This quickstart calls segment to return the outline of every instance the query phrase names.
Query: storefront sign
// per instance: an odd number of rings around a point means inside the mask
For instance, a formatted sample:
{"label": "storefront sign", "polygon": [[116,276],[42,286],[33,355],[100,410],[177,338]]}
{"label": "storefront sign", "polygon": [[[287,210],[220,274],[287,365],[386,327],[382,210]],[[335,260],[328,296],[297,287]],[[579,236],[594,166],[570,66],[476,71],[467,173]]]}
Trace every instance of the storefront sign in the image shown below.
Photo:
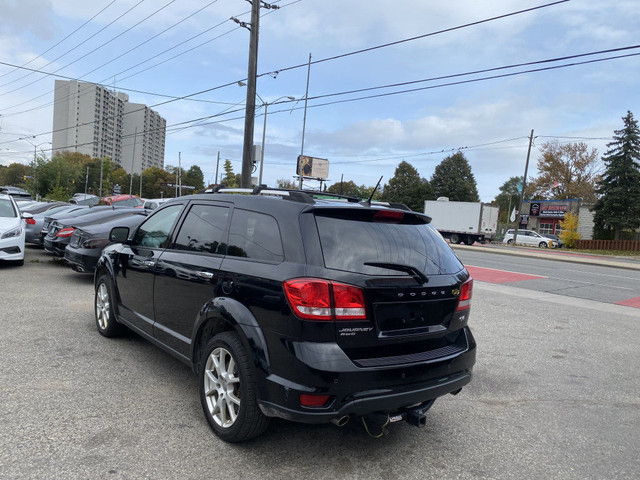
{"label": "storefront sign", "polygon": [[540,203],[539,203],[533,202],[535,203],[531,203],[530,208],[530,216],[539,216],[540,214]]}
{"label": "storefront sign", "polygon": [[567,205],[541,205],[540,210],[539,216],[544,217],[564,217],[567,211]]}

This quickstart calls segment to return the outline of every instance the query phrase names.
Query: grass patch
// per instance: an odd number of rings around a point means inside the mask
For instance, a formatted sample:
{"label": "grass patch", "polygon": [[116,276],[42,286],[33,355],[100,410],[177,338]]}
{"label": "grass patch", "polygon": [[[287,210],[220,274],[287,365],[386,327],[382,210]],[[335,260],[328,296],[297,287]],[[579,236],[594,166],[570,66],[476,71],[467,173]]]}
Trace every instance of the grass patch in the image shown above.
{"label": "grass patch", "polygon": [[603,250],[576,249],[566,249],[567,252],[586,254],[600,255],[609,256],[617,256],[634,257],[640,259],[640,252],[630,251]]}

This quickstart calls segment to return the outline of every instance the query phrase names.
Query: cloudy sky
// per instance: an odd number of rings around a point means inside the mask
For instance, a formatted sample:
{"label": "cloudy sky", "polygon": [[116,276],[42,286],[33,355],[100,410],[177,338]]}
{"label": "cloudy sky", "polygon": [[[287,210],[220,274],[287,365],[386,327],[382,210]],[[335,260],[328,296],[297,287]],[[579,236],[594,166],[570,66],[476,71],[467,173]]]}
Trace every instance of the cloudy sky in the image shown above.
{"label": "cloudy sky", "polygon": [[[491,201],[507,178],[524,173],[529,134],[533,128],[535,137],[530,174],[535,174],[540,145],[548,141],[583,141],[603,154],[614,130],[621,128],[627,109],[640,117],[640,3],[636,0],[574,0],[554,3],[530,0],[465,0],[446,2],[415,0],[380,1],[376,0],[279,0],[277,10],[261,10],[257,92],[268,106],[264,182],[273,186],[278,178],[292,179],[301,149],[304,101],[283,102],[282,97],[304,98],[308,58],[312,56],[304,149],[305,154],[330,160],[329,183],[347,180],[374,186],[381,175],[386,183],[401,160],[409,161],[427,180],[444,157],[461,149],[470,162],[482,201]],[[240,172],[246,90],[237,83],[247,77],[249,32],[230,20],[230,16],[249,23],[250,4],[245,0],[94,0],[0,0],[0,164],[30,161],[34,148],[23,136],[45,149],[51,140],[54,79],[71,78],[105,84],[129,94],[130,101],[150,105],[168,121],[165,165],[177,165],[181,153],[183,166],[200,165],[208,182],[214,182],[218,152]],[[261,143],[264,107],[257,110],[254,143]]]}

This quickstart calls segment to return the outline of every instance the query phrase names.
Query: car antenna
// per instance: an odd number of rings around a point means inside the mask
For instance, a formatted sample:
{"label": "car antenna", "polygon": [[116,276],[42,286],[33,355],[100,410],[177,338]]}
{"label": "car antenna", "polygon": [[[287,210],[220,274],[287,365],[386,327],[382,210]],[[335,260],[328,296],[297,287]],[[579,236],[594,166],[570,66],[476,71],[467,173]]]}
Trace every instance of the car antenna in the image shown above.
{"label": "car antenna", "polygon": [[381,176],[378,182],[372,192],[366,203],[368,203],[369,207],[371,204],[372,198],[377,190],[382,180],[383,176]]}

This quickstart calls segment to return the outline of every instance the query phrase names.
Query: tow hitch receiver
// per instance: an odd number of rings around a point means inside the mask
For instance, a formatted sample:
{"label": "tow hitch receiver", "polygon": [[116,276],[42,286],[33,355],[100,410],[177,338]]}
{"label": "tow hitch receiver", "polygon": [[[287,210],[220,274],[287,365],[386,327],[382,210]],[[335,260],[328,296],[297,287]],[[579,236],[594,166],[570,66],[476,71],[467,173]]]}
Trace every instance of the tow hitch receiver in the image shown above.
{"label": "tow hitch receiver", "polygon": [[406,421],[410,424],[419,428],[424,428],[426,425],[426,412],[431,408],[435,401],[435,399],[427,401],[417,407],[411,408],[406,410]]}

